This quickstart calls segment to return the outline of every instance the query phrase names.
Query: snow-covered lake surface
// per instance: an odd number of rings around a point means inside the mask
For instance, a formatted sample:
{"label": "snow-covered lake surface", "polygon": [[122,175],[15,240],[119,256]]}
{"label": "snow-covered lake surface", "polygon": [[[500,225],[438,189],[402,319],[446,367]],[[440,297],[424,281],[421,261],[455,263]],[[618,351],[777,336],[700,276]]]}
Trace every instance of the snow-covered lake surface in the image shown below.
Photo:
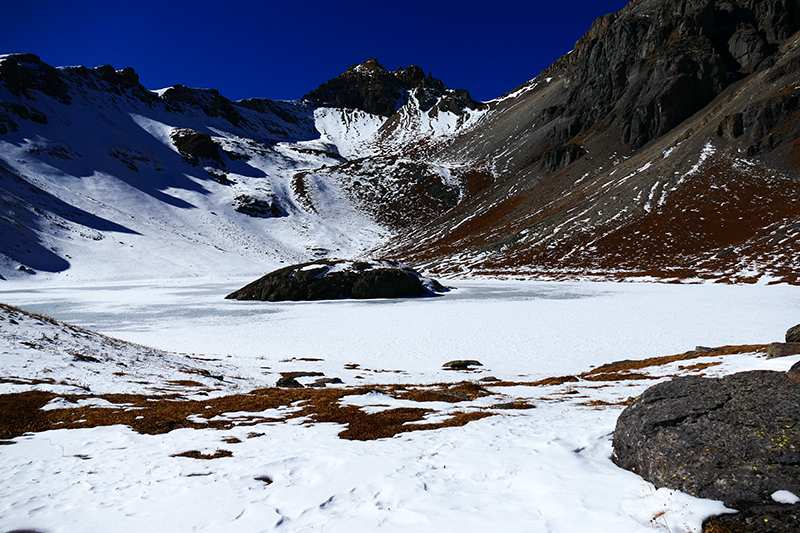
{"label": "snow-covered lake surface", "polygon": [[[504,411],[459,427],[404,433],[389,439],[357,441],[339,439],[341,424],[310,424],[300,419],[236,426],[228,430],[180,429],[161,435],[143,435],[121,425],[27,434],[0,448],[0,531],[22,529],[46,532],[111,531],[454,531],[599,532],[698,531],[703,517],[722,511],[722,505],[654,487],[633,474],[617,468],[610,459],[612,431],[623,405],[590,406],[587,399],[615,402],[638,394],[655,382],[580,382],[552,386],[486,387],[493,395],[467,405],[474,410],[494,402],[525,400],[536,408]],[[57,318],[111,336],[165,350],[216,359],[236,371],[235,389],[273,385],[282,371],[316,371],[343,379],[345,386],[394,383],[425,384],[493,377],[520,382],[583,372],[607,362],[681,353],[699,346],[780,342],[787,328],[800,322],[800,287],[753,286],[451,281],[459,288],[441,297],[383,301],[347,301],[280,304],[223,300],[223,296],[252,279],[220,281],[174,281],[84,285],[0,285],[0,302]],[[800,356],[768,361],[754,353],[721,358],[709,376],[754,368],[788,369]],[[373,410],[410,405],[378,393],[346,397],[347,404]],[[471,373],[444,371],[440,365],[452,359],[478,359],[484,366]],[[172,456],[190,450],[231,452],[233,456],[207,460]],[[5,345],[0,353],[7,366],[21,355]]]}
{"label": "snow-covered lake surface", "polygon": [[800,288],[785,285],[755,286],[465,281],[448,282],[458,288],[441,297],[393,300],[280,303],[226,301],[223,296],[253,280],[249,278],[222,282],[172,281],[66,286],[0,288],[0,301],[125,340],[167,350],[233,359],[244,368],[300,358],[324,359],[314,364],[327,373],[343,373],[343,366],[352,363],[375,370],[400,370],[404,373],[381,373],[373,378],[380,382],[454,379],[452,372],[442,371],[441,364],[454,359],[475,359],[483,362],[485,372],[502,379],[533,378],[582,372],[602,363],[680,353],[701,346],[781,342],[787,328],[800,321]]}

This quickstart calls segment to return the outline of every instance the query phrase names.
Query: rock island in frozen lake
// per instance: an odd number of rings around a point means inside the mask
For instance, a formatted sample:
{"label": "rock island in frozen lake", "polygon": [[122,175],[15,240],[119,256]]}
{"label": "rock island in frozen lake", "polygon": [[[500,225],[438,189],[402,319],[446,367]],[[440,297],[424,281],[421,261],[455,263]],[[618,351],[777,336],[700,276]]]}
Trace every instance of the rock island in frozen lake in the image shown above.
{"label": "rock island in frozen lake", "polygon": [[438,281],[424,277],[409,267],[397,261],[381,261],[373,262],[321,260],[287,267],[274,271],[228,295],[226,299],[272,301],[328,300],[346,298],[364,299],[389,298],[430,295],[448,291]]}

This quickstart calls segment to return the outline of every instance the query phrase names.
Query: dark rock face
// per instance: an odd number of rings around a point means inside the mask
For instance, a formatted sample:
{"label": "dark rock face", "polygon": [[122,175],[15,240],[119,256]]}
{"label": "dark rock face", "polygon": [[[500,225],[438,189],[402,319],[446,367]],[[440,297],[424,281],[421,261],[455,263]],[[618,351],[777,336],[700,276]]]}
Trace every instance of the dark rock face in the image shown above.
{"label": "dark rock face", "polygon": [[792,373],[759,371],[735,374],[719,379],[692,377],[679,378],[651,387],[619,416],[614,437],[614,460],[621,467],[635,472],[658,487],[669,487],[703,498],[722,500],[728,506],[744,512],[724,519],[741,524],[764,524],[764,519],[752,518],[759,514],[772,516],[768,527],[781,526],[777,529],[743,529],[743,531],[798,531],[800,505],[777,504],[770,497],[775,492],[783,489],[800,495],[800,380]]}
{"label": "dark rock face", "polygon": [[394,72],[388,71],[373,57],[364,63],[351,66],[345,73],[323,84],[303,97],[315,105],[357,109],[376,115],[391,116],[406,102],[408,91],[412,90],[415,97],[419,101],[422,111],[428,111],[433,109],[461,114],[465,108],[474,109],[486,106],[481,103],[474,101],[466,90],[451,91],[439,80],[430,75],[426,76],[420,67],[412,65],[405,69],[399,68]]}
{"label": "dark rock face", "polygon": [[333,261],[319,261],[292,266],[277,270],[226,296],[227,299],[272,301],[330,300],[345,298],[367,299],[382,298],[395,298],[424,295],[447,290],[437,282],[423,277],[409,267],[393,261],[384,261],[376,263]]}
{"label": "dark rock face", "polygon": [[554,120],[551,139],[556,146],[566,144],[580,133],[616,123],[623,143],[635,149],[664,134],[709,103],[732,82],[758,70],[777,49],[775,42],[786,39],[800,28],[800,6],[796,0],[739,0],[724,2],[709,0],[683,0],[679,2],[645,0],[631,3],[621,11],[598,19],[587,34],[578,41],[574,51],[554,64],[544,75],[549,76],[565,70],[569,72],[570,87],[565,103],[543,120]]}
{"label": "dark rock face", "polygon": [[256,218],[274,218],[287,216],[287,214],[277,201],[264,200],[245,195],[239,195],[234,200],[234,210],[249,216]]}
{"label": "dark rock face", "polygon": [[188,129],[177,129],[172,132],[171,137],[175,146],[184,158],[189,161],[196,164],[200,158],[222,161],[219,149],[217,145],[213,140],[210,135],[192,130]]}
{"label": "dark rock face", "polygon": [[208,116],[224,118],[236,127],[244,122],[244,118],[238,110],[233,102],[223,96],[215,89],[205,89],[191,88],[181,85],[176,85],[163,92],[161,99],[180,110],[195,107],[202,109]]}
{"label": "dark rock face", "polygon": [[139,75],[130,66],[118,72],[111,65],[104,65],[91,69],[84,66],[56,68],[45,63],[35,54],[11,54],[0,60],[0,80],[13,95],[35,101],[34,91],[38,91],[63,104],[71,104],[74,94],[93,89],[105,91],[118,95],[126,94],[151,105],[159,98],[139,84]]}
{"label": "dark rock face", "polygon": [[38,91],[64,104],[72,103],[67,86],[61,78],[59,71],[55,68],[42,62],[40,58],[33,54],[15,54],[5,58],[0,63],[0,75],[7,89],[16,96],[24,96],[31,98],[31,91]]}

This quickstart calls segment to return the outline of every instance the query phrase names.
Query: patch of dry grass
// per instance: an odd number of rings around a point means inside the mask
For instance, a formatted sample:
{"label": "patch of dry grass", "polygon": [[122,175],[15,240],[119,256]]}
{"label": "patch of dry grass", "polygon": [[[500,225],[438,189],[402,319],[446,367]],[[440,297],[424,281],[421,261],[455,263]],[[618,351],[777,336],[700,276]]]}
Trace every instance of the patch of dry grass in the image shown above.
{"label": "patch of dry grass", "polygon": [[169,457],[183,457],[206,460],[211,460],[219,458],[228,457],[232,457],[233,453],[228,450],[217,449],[214,454],[203,454],[201,451],[193,450],[176,454],[173,454]]}
{"label": "patch of dry grass", "polygon": [[[403,432],[459,426],[494,414],[503,409],[531,409],[536,407],[523,399],[467,412],[454,412],[447,420],[424,424],[425,417],[434,410],[422,407],[389,409],[370,414],[356,406],[342,405],[341,398],[377,391],[398,399],[420,402],[448,402],[455,405],[492,394],[479,383],[463,382],[453,384],[407,385],[377,385],[369,387],[337,388],[304,388],[300,389],[266,388],[245,393],[199,400],[188,400],[173,392],[157,396],[123,394],[103,395],[60,395],[71,403],[88,398],[101,398],[119,407],[101,408],[89,406],[42,411],[42,407],[59,395],[50,392],[36,391],[0,395],[0,440],[9,440],[29,432],[39,432],[54,429],[84,428],[119,424],[128,426],[141,434],[160,434],[181,428],[226,430],[236,426],[283,421],[294,418],[304,418],[313,423],[336,423],[346,427],[339,435],[343,439],[366,440],[391,437]],[[741,345],[699,350],[676,355],[610,363],[579,375],[553,377],[531,382],[492,381],[490,387],[530,386],[539,387],[555,386],[583,381],[600,382],[659,379],[663,377],[636,371],[699,358],[744,353],[765,352],[767,345]],[[597,408],[630,404],[630,399],[616,403],[599,400],[590,400],[577,404]],[[721,363],[713,361],[678,367],[684,371],[700,371]],[[259,414],[265,410],[295,407],[280,418],[269,418]],[[190,388],[202,387],[201,383],[191,380],[177,380],[168,384]],[[222,415],[233,412],[253,414],[230,419]],[[554,397],[547,397],[544,401],[560,401]],[[13,377],[4,381],[18,381]]]}
{"label": "patch of dry grass", "polygon": [[[203,400],[186,400],[175,395],[154,397],[139,395],[61,395],[70,402],[91,397],[103,399],[120,406],[116,408],[79,407],[42,411],[42,407],[59,395],[53,393],[37,391],[0,395],[0,439],[11,439],[29,432],[37,432],[55,429],[85,428],[120,424],[125,425],[142,434],[160,434],[181,428],[200,428],[227,429],[237,426],[280,421],[293,418],[307,418],[314,422],[338,423],[348,427],[339,436],[344,439],[365,440],[389,437],[401,432],[457,426],[488,416],[493,413],[457,413],[446,421],[428,424],[404,425],[408,422],[422,421],[431,410],[420,408],[400,408],[369,414],[357,407],[344,405],[339,402],[344,396],[366,394],[375,388],[335,389],[292,389],[268,388],[245,393]],[[434,386],[429,390],[417,390],[393,393],[394,387],[385,387],[382,392],[415,401],[463,401],[459,394],[471,399],[488,393],[477,385],[467,383],[454,386]],[[266,418],[256,413],[268,410],[300,405],[300,409],[287,413],[284,419]],[[230,420],[221,415],[233,412],[253,412],[252,418],[240,417]]]}

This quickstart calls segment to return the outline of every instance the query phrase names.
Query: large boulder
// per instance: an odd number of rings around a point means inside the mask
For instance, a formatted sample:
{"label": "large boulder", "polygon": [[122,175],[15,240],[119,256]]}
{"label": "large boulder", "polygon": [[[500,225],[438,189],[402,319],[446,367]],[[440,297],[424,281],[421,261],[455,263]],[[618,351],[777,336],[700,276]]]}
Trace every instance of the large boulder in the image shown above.
{"label": "large boulder", "polygon": [[438,281],[426,278],[407,266],[395,261],[361,262],[324,260],[285,267],[270,273],[225,297],[226,299],[276,301],[324,300],[347,298],[365,299],[384,298],[393,298],[428,295],[448,291]]}
{"label": "large boulder", "polygon": [[786,343],[800,343],[800,323],[788,329],[785,335],[785,339]]}
{"label": "large boulder", "polygon": [[619,417],[614,435],[614,460],[620,466],[638,474],[658,487],[669,487],[698,497],[720,500],[740,513],[715,519],[726,524],[730,531],[800,531],[800,503],[781,503],[772,495],[781,490],[800,495],[800,376],[795,372],[754,371],[736,374],[717,379],[694,377],[677,378],[650,388],[632,403]]}

